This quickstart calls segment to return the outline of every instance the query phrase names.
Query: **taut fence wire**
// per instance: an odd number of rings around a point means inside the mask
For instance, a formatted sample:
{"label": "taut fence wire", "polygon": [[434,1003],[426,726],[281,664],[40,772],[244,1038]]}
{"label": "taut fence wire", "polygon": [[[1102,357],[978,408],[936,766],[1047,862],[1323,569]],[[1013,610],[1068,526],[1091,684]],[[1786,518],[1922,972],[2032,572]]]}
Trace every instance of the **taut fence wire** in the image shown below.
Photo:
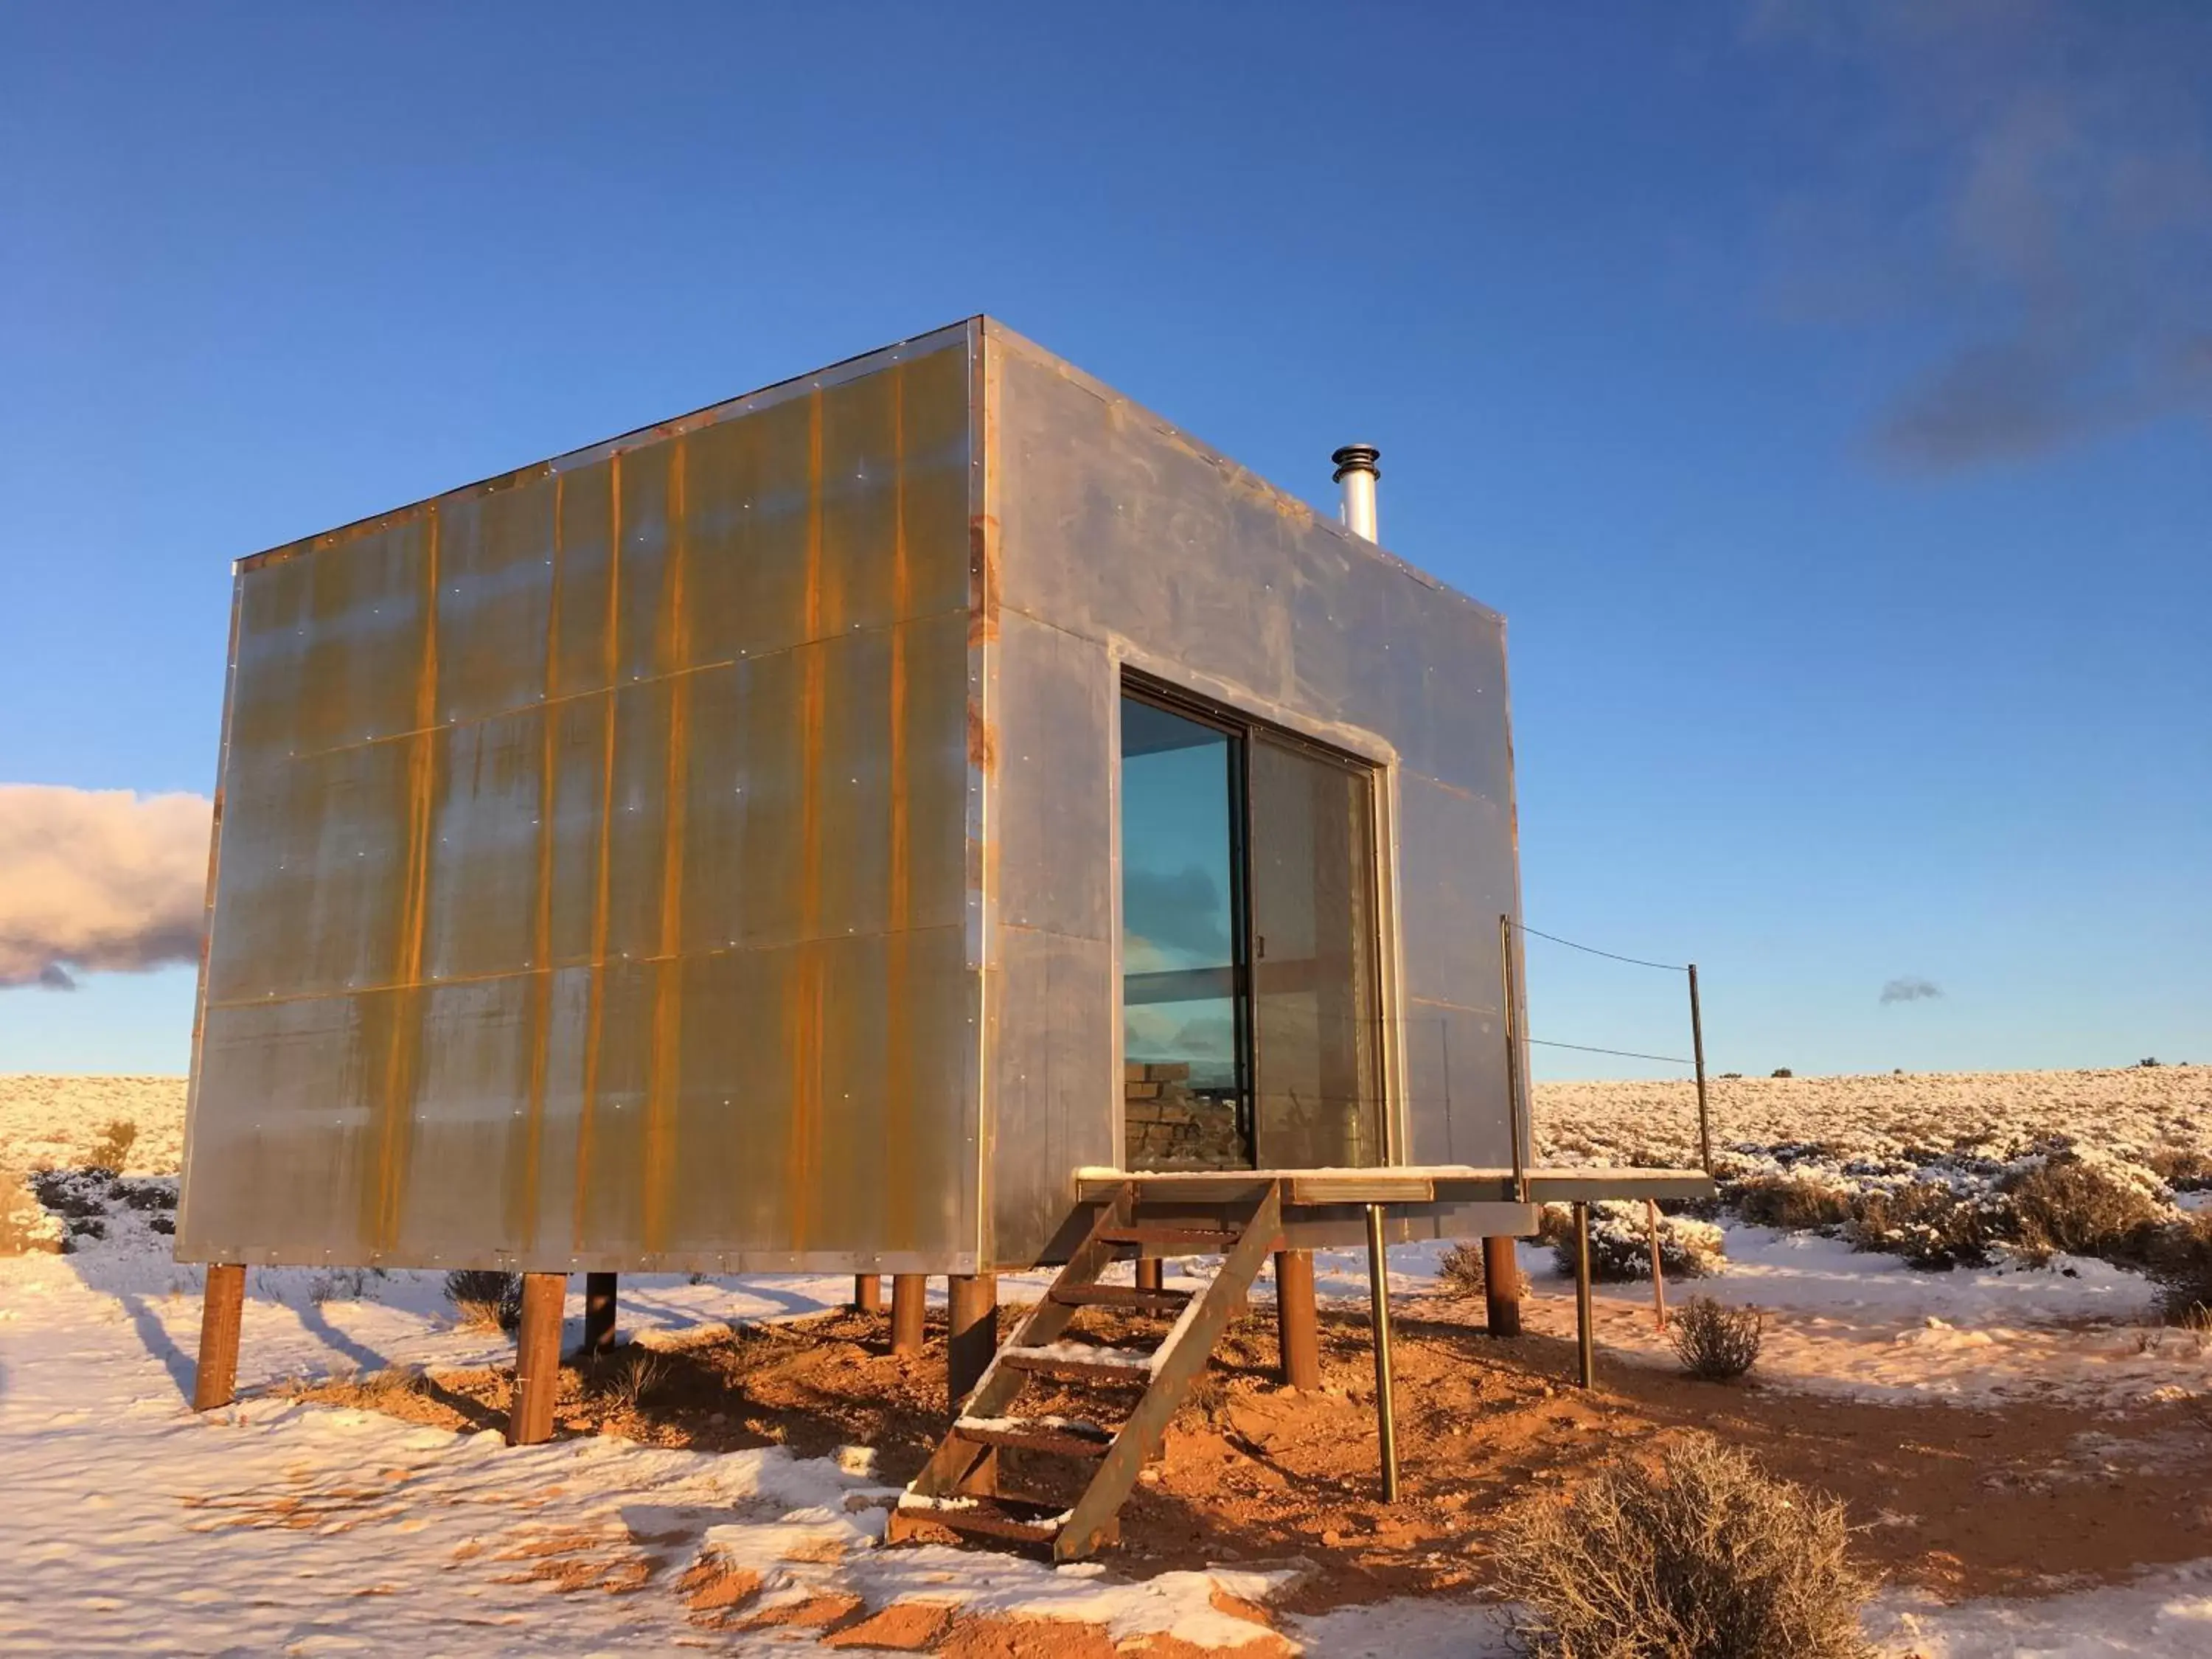
{"label": "taut fence wire", "polygon": [[[1662,963],[1608,951],[1527,926],[1506,915],[1500,915],[1501,937],[1510,939],[1511,930],[1610,961],[1686,976],[1692,1052],[1692,1059],[1540,1038],[1519,1032],[1520,1041],[1538,1046],[1693,1067],[1697,1091],[1698,1141],[1701,1166],[1711,1174],[1712,1159],[1698,967],[1695,963]],[[1505,970],[1510,1093],[1516,1097],[1519,1091],[1515,999],[1509,951]],[[1516,1129],[1515,1146],[1517,1173],[1520,1136]]]}

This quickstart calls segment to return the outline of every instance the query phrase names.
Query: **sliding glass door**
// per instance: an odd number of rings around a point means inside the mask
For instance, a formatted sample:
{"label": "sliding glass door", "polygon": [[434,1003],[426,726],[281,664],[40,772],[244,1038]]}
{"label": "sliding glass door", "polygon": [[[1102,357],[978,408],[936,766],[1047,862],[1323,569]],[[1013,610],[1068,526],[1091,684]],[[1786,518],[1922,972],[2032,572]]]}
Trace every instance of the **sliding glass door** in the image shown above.
{"label": "sliding glass door", "polygon": [[1250,896],[1255,965],[1252,1020],[1258,1060],[1254,1121],[1260,1167],[1292,1169],[1364,1167],[1382,1163],[1372,785],[1369,770],[1260,733],[1252,738],[1249,760]]}
{"label": "sliding glass door", "polygon": [[1245,739],[1226,726],[1132,696],[1122,702],[1121,781],[1125,1134],[1129,1168],[1239,1168],[1250,1164],[1250,1071],[1243,837]]}
{"label": "sliding glass door", "polygon": [[1121,807],[1126,1167],[1158,1169],[1360,1167],[1383,1161],[1373,773],[1363,763],[1169,693],[1131,689],[1122,698]]}

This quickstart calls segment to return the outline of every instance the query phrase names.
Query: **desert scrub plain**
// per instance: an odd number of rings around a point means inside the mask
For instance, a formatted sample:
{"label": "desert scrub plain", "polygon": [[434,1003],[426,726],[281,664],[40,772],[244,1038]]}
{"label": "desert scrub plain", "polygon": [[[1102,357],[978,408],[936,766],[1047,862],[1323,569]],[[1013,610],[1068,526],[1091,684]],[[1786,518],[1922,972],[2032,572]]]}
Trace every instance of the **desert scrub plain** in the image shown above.
{"label": "desert scrub plain", "polygon": [[[887,1355],[874,1322],[840,1310],[849,1279],[625,1278],[623,1356],[610,1374],[568,1379],[556,1443],[516,1452],[498,1444],[510,1340],[453,1304],[441,1274],[287,1267],[251,1273],[238,1407],[210,1420],[185,1413],[199,1278],[167,1254],[184,1092],[179,1079],[0,1078],[0,1147],[47,1240],[0,1265],[0,1463],[23,1473],[20,1502],[0,1513],[0,1647],[11,1651],[416,1646],[463,1654],[708,1646],[739,1653],[876,1646],[950,1656],[1388,1654],[1397,1659],[1510,1652],[1509,1518],[1668,1458],[1701,1431],[1839,1511],[1854,1571],[1883,1582],[1863,1625],[1876,1651],[1936,1659],[2200,1654],[2212,1609],[2212,1346],[2179,1293],[2206,1203],[2212,1068],[1967,1076],[1718,1080],[1712,1096],[1725,1200],[1661,1219],[1672,1307],[1758,1336],[1747,1376],[1698,1382],[1654,1317],[1644,1206],[1600,1209],[1599,1391],[1572,1390],[1571,1294],[1551,1236],[1521,1246],[1528,1334],[1504,1343],[1483,1334],[1480,1287],[1432,1244],[1395,1248],[1406,1499],[1376,1501],[1361,1254],[1322,1253],[1325,1395],[1279,1389],[1265,1305],[1239,1324],[1130,1510],[1130,1545],[1073,1573],[974,1551],[872,1549],[887,1503],[934,1431],[940,1322],[920,1367]],[[1557,1084],[1536,1091],[1548,1159],[1681,1164],[1695,1147],[1692,1091],[1671,1084]],[[1208,1262],[1171,1263],[1171,1283],[1203,1279]],[[1009,1304],[1038,1291],[1024,1275],[1004,1281]],[[244,1573],[252,1597],[207,1593]]]}

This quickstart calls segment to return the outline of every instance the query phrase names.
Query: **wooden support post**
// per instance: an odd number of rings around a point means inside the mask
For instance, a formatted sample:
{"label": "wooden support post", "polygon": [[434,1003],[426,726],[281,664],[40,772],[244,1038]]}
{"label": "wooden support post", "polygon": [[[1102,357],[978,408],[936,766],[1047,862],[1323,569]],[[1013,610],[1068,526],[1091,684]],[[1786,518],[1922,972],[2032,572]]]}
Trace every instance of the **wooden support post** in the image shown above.
{"label": "wooden support post", "polygon": [[996,1274],[981,1273],[971,1275],[952,1275],[948,1279],[950,1331],[947,1349],[949,1405],[955,1414],[988,1368],[999,1347]]}
{"label": "wooden support post", "polygon": [[1588,1390],[1595,1382],[1594,1337],[1589,1240],[1589,1206],[1587,1200],[1577,1200],[1572,1206],[1575,1247],[1578,1376],[1579,1386]]}
{"label": "wooden support post", "polygon": [[245,1266],[240,1263],[210,1263],[205,1269],[203,1305],[203,1320],[193,1401],[194,1411],[205,1411],[227,1406],[234,1400],[245,1285]]}
{"label": "wooden support post", "polygon": [[862,1274],[855,1276],[853,1307],[856,1311],[866,1314],[879,1314],[882,1310],[882,1286],[880,1274]]}
{"label": "wooden support post", "polygon": [[1383,1502],[1395,1504],[1399,1495],[1399,1470],[1395,1439],[1395,1404],[1383,1206],[1370,1205],[1367,1212],[1367,1223],[1379,1443]]}
{"label": "wooden support post", "polygon": [[1164,1288],[1164,1260],[1157,1256],[1139,1256],[1134,1263],[1134,1283],[1138,1289],[1158,1291]]}
{"label": "wooden support post", "polygon": [[1273,1256],[1282,1381],[1289,1387],[1302,1391],[1316,1391],[1321,1387],[1317,1337],[1317,1315],[1312,1254],[1310,1250],[1282,1250]]}
{"label": "wooden support post", "polygon": [[921,1352],[923,1346],[927,1278],[921,1274],[899,1273],[892,1276],[891,1351],[894,1354],[908,1355]]}
{"label": "wooden support post", "polygon": [[1516,1337],[1522,1332],[1522,1284],[1515,1239],[1510,1237],[1486,1237],[1483,1241],[1485,1289],[1487,1332],[1495,1337]]}
{"label": "wooden support post", "polygon": [[560,1347],[567,1275],[555,1273],[527,1273],[523,1275],[522,1305],[517,1335],[517,1358],[507,1440],[510,1445],[537,1444],[550,1439],[560,1376]]}
{"label": "wooden support post", "polygon": [[585,1360],[600,1359],[612,1353],[616,1345],[618,1275],[610,1273],[588,1273],[586,1278],[584,1336],[580,1354]]}

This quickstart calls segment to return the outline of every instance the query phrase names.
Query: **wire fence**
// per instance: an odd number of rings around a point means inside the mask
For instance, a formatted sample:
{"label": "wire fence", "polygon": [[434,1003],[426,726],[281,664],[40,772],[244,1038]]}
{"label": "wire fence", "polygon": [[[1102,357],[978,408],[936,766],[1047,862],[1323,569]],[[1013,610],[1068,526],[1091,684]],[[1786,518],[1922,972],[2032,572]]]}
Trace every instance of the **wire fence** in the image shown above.
{"label": "wire fence", "polygon": [[1691,1068],[1694,1073],[1698,1097],[1698,1129],[1701,1164],[1709,1172],[1712,1164],[1698,968],[1694,963],[1674,963],[1659,962],[1600,948],[1501,917],[1501,924],[1522,933],[1583,953],[1621,963],[1686,976],[1693,1056],[1689,1058],[1539,1037],[1522,1033],[1522,1040],[1531,1046],[1644,1060]]}

